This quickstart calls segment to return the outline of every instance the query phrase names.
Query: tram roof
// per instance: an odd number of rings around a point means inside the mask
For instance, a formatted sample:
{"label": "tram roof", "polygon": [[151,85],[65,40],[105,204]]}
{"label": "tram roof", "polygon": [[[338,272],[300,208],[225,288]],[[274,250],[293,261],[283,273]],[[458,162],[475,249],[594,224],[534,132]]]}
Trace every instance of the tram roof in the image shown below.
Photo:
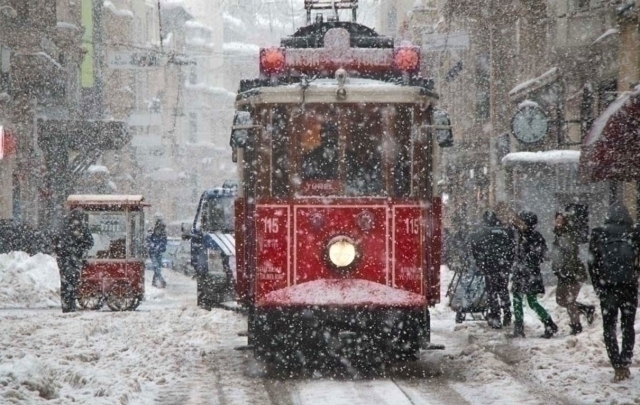
{"label": "tram roof", "polygon": [[312,103],[392,103],[415,104],[427,104],[436,105],[438,98],[437,94],[420,86],[413,86],[371,79],[359,78],[348,78],[344,86],[346,93],[346,98],[340,100],[337,96],[337,91],[340,87],[336,79],[323,78],[311,81],[305,90],[300,83],[272,86],[256,87],[238,94],[236,101],[236,108],[253,104],[293,104]]}

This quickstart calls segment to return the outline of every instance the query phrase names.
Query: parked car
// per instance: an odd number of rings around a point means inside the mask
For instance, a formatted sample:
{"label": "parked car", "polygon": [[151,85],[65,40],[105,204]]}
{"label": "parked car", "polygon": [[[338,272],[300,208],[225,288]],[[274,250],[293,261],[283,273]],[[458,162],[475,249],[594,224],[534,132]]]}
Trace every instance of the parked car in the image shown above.
{"label": "parked car", "polygon": [[191,248],[190,241],[186,240],[179,240],[179,242],[175,248],[170,255],[172,263],[172,269],[175,271],[180,272],[186,275],[193,276],[195,272],[191,263]]}

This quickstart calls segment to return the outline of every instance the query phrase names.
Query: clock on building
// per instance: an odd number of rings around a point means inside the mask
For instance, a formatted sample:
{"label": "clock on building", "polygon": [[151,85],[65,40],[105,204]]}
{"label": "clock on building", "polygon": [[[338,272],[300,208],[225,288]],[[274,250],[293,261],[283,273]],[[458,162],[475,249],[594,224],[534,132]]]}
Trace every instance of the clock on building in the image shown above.
{"label": "clock on building", "polygon": [[544,112],[537,104],[531,103],[520,107],[513,117],[511,123],[512,133],[518,141],[529,144],[541,141],[546,135],[548,131],[548,120]]}

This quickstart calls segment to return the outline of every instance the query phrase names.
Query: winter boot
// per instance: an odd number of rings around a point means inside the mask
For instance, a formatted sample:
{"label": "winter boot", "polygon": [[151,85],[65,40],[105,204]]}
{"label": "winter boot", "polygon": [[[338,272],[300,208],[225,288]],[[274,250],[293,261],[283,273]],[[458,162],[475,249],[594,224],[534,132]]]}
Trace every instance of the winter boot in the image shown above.
{"label": "winter boot", "polygon": [[615,370],[615,374],[613,380],[613,382],[620,382],[622,381],[630,378],[630,371],[628,367],[623,367],[621,368],[616,368]]}
{"label": "winter boot", "polygon": [[558,328],[556,324],[555,324],[551,318],[548,318],[544,323],[544,328],[545,326],[544,334],[540,337],[548,339],[552,337],[556,332],[557,334]]}
{"label": "winter boot", "polygon": [[585,305],[583,310],[582,311],[584,314],[586,318],[588,324],[590,325],[594,322],[595,314],[595,306],[591,305]]}
{"label": "winter boot", "polygon": [[491,316],[487,318],[488,325],[493,329],[501,329],[502,327],[502,325],[500,321],[500,317],[498,316]]}
{"label": "winter boot", "polygon": [[523,322],[515,322],[514,325],[513,333],[511,336],[512,338],[516,338],[520,337],[525,338],[524,327],[524,326]]}
{"label": "winter boot", "polygon": [[570,324],[570,334],[572,335],[576,335],[582,332],[582,326],[580,323],[576,323],[574,324]]}
{"label": "winter boot", "polygon": [[512,321],[512,316],[510,312],[504,312],[502,325],[503,327],[507,327],[511,325]]}

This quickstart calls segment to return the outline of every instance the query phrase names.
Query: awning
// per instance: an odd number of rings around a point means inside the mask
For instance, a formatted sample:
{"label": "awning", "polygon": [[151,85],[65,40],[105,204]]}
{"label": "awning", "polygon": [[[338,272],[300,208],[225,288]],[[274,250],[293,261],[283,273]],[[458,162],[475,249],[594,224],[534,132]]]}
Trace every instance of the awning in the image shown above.
{"label": "awning", "polygon": [[632,91],[623,95],[615,101],[597,118],[589,132],[583,140],[579,165],[579,178],[583,181],[589,181],[593,182],[605,180],[631,181],[640,180],[640,85]]}

